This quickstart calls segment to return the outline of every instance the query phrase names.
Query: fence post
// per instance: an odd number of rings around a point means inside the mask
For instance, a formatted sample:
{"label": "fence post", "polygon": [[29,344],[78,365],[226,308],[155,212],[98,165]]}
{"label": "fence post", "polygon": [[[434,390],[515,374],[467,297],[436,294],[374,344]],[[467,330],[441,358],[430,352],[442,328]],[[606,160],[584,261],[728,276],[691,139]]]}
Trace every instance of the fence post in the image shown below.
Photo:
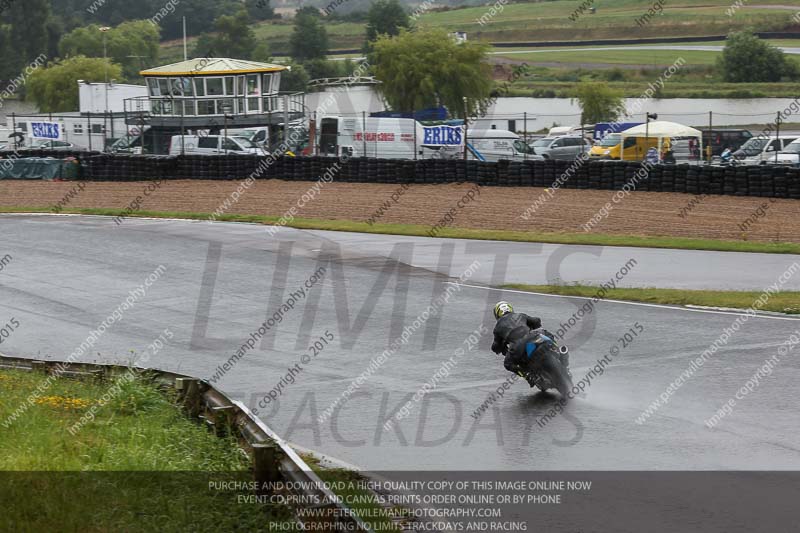
{"label": "fence post", "polygon": [[415,118],[413,122],[414,136],[414,160],[417,160],[417,127],[416,129],[417,124],[417,120]]}
{"label": "fence post", "polygon": [[468,116],[467,97],[463,97],[464,111],[464,147],[463,156],[465,163],[468,158],[468,146],[467,148],[468,142]]}
{"label": "fence post", "polygon": [[[366,128],[366,120],[365,111],[362,111],[362,130],[363,152],[363,157],[367,157],[367,143],[366,139],[367,135]],[[377,156],[377,149],[376,154]]]}
{"label": "fence post", "polygon": [[[523,112],[524,118],[524,124],[523,137],[523,141],[527,147],[527,112]],[[524,153],[524,159],[526,162],[527,158],[527,149]]]}
{"label": "fence post", "polygon": [[91,112],[87,112],[87,133],[88,137],[89,151],[92,151],[92,142],[91,121]]}
{"label": "fence post", "polygon": [[288,142],[289,134],[289,104],[288,95],[283,95],[284,118],[284,122],[283,143],[287,150],[289,150]]}
{"label": "fence post", "polygon": [[712,132],[713,128],[713,111],[709,111],[709,136],[707,148],[706,150],[707,164],[711,164],[713,152],[712,142],[713,136]]}

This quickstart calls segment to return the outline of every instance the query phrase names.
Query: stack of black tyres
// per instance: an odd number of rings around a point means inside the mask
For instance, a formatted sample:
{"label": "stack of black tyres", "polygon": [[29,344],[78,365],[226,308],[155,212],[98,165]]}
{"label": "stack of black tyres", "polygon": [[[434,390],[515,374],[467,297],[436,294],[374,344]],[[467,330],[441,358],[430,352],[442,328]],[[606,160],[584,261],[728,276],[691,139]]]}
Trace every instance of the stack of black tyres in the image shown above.
{"label": "stack of black tyres", "polygon": [[786,176],[786,186],[787,190],[788,198],[796,199],[800,199],[800,169],[793,168],[787,169]]}
{"label": "stack of black tyres", "polygon": [[594,162],[589,165],[588,172],[588,179],[589,189],[601,189],[601,168],[608,163],[602,162]]}
{"label": "stack of black tyres", "polygon": [[[344,162],[334,157],[285,157],[271,158],[234,155],[214,157],[194,155],[164,156],[78,152],[82,178],[93,180],[140,181],[163,179],[241,180],[252,176],[262,179],[279,179],[299,181],[313,181],[323,178],[344,182],[406,183],[475,183],[486,186],[525,187],[550,187],[557,182],[561,188],[617,190],[635,182],[634,190],[706,194],[787,198],[800,199],[800,169],[769,165],[742,167],[725,167],[682,164],[653,166],[648,173],[641,163],[633,162],[513,161],[503,160],[496,162],[432,159],[404,160],[365,158],[351,158]],[[25,155],[68,157],[68,152],[26,151]]]}
{"label": "stack of black tyres", "polygon": [[620,168],[616,165],[601,165],[600,170],[599,188],[603,189],[612,190],[614,189],[614,175],[617,168]]}
{"label": "stack of black tyres", "polygon": [[626,170],[627,165],[623,164],[619,165],[607,165],[606,168],[610,170],[611,178],[611,182],[608,184],[610,189],[620,190],[629,180]]}
{"label": "stack of black tyres", "polygon": [[566,182],[561,186],[565,188],[585,189],[589,189],[589,171],[590,163],[586,162],[586,161],[579,165],[576,164],[576,169],[567,182]]}

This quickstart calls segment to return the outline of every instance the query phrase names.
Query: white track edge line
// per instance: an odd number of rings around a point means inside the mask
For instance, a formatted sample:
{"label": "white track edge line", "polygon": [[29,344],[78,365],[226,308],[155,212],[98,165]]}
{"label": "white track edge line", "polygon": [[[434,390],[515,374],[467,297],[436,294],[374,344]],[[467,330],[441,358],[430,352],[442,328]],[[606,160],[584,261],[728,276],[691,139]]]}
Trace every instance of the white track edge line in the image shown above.
{"label": "white track edge line", "polygon": [[[700,309],[669,305],[626,301],[610,299],[602,299],[598,301],[635,306],[650,307],[683,311],[688,312],[728,315],[747,315],[747,313],[734,311],[730,312],[707,309]],[[513,289],[490,287],[486,286],[466,284],[458,284],[465,287],[487,290],[497,290],[503,292],[507,292],[555,298],[588,300],[592,297],[550,294]],[[761,314],[757,313],[754,318],[782,320],[800,322],[800,318],[794,318],[786,316],[778,316]],[[452,282],[445,283],[456,285],[458,283]]]}

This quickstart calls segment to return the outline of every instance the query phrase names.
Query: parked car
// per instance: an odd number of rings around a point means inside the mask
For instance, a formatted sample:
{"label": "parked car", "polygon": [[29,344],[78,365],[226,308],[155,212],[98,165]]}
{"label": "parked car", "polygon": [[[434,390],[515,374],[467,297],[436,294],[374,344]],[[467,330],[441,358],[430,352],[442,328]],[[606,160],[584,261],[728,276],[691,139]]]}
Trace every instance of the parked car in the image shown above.
{"label": "parked car", "polygon": [[800,166],[800,139],[798,139],[785,146],[783,150],[778,153],[777,158],[777,163],[783,165]]}
{"label": "parked car", "polygon": [[73,144],[65,141],[52,140],[48,140],[31,145],[28,149],[43,150],[67,151],[82,150]]}
{"label": "parked car", "polygon": [[798,138],[795,136],[778,136],[780,137],[765,138],[755,137],[750,139],[738,150],[734,152],[734,156],[741,164],[748,165],[759,165],[777,161],[776,155]]}
{"label": "parked car", "polygon": [[532,145],[534,153],[541,156],[546,159],[563,160],[574,160],[580,155],[589,151],[591,147],[591,143],[581,136],[575,135],[567,135],[558,137],[547,137],[535,141]]}
{"label": "parked car", "polygon": [[206,155],[235,154],[240,155],[249,154],[256,155],[264,153],[260,148],[246,138],[215,135],[197,136],[199,135],[187,135],[183,136],[177,135],[171,137],[169,152],[170,155],[178,155],[182,153],[197,155]]}
{"label": "parked car", "polygon": [[726,146],[733,151],[737,151],[740,147],[753,137],[752,133],[748,130],[742,129],[702,129],[703,137],[703,155],[706,156],[705,148],[710,145],[712,149],[712,156],[720,156]]}

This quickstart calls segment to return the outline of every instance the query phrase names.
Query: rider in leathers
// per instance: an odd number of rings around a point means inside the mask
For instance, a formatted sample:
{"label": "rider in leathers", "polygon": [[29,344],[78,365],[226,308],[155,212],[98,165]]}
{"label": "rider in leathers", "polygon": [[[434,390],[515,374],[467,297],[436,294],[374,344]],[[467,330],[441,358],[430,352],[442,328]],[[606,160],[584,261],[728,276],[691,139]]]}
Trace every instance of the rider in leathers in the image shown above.
{"label": "rider in leathers", "polygon": [[521,341],[529,337],[532,330],[539,330],[542,326],[542,320],[537,317],[528,316],[524,313],[515,313],[509,302],[499,302],[494,307],[494,316],[497,320],[494,329],[494,341],[492,345],[492,351],[497,354],[502,354],[506,356],[503,364],[509,372],[518,373],[526,368],[527,356],[524,349],[525,343]]}
{"label": "rider in leathers", "polygon": [[537,317],[532,317],[523,313],[515,313],[508,302],[502,301],[495,304],[494,315],[497,320],[494,330],[494,340],[492,347],[493,353],[505,355],[504,364],[505,368],[511,372],[518,373],[526,369],[527,361],[527,355],[525,349],[526,340],[534,337],[540,333],[546,333],[541,328],[541,319]]}

